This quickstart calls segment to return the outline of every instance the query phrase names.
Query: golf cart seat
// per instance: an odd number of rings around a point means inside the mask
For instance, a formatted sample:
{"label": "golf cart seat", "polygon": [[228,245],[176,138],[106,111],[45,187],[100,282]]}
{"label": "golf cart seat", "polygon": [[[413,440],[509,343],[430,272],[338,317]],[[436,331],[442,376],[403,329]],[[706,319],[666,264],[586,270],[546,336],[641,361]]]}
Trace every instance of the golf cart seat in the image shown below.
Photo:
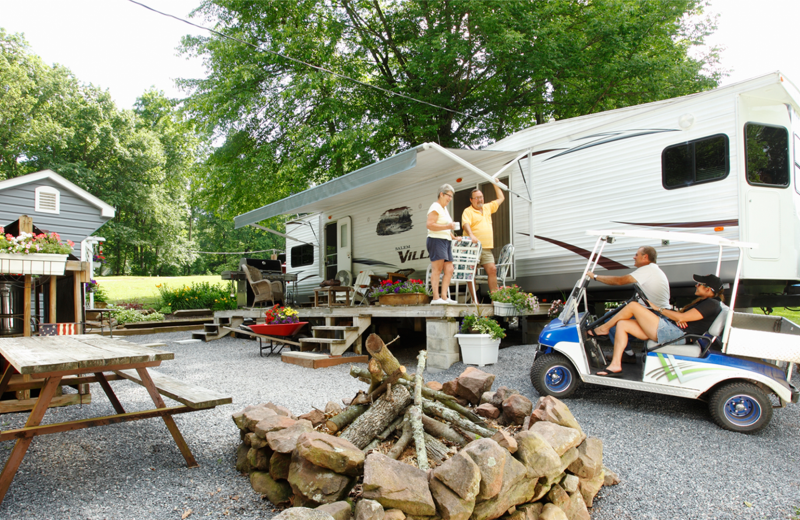
{"label": "golf cart seat", "polygon": [[[688,334],[664,345],[660,346],[653,340],[646,341],[646,351],[688,357],[692,357],[699,358],[704,356],[715,342],[720,341],[726,321],[728,313],[730,310],[724,303],[720,303],[721,310],[709,328],[708,332],[700,336]],[[693,341],[687,345],[687,340]]]}

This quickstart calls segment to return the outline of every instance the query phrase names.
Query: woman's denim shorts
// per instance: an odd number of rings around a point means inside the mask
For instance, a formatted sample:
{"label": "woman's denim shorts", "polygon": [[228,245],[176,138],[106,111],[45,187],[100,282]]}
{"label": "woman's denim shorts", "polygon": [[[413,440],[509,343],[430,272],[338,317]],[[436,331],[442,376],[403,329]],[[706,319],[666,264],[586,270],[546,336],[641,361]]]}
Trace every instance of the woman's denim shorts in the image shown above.
{"label": "woman's denim shorts", "polygon": [[450,240],[428,237],[426,241],[427,250],[431,261],[443,260],[446,262],[452,262],[453,260],[451,247],[452,243]]}
{"label": "woman's denim shorts", "polygon": [[659,345],[679,338],[685,334],[685,331],[679,327],[673,322],[663,317],[660,317],[657,332],[657,340]]}

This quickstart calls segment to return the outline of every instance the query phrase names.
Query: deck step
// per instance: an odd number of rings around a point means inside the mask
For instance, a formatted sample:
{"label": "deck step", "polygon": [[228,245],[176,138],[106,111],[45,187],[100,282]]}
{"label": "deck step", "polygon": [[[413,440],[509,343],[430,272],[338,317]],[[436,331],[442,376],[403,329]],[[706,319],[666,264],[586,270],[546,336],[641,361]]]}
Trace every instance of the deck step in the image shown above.
{"label": "deck step", "polygon": [[330,345],[338,345],[345,344],[345,339],[321,338],[300,338],[299,341],[301,343],[312,343]]}
{"label": "deck step", "polygon": [[204,324],[204,331],[206,332],[217,333],[219,330],[219,324]]}
{"label": "deck step", "polygon": [[349,363],[368,363],[369,356],[332,356],[327,354],[323,354],[308,352],[287,352],[281,354],[281,358],[282,362],[301,366],[314,369]]}
{"label": "deck step", "polygon": [[194,339],[200,339],[207,342],[208,338],[207,339],[208,332],[206,331],[195,331],[197,332],[192,332],[192,334],[191,338]]}
{"label": "deck step", "polygon": [[314,326],[310,328],[313,331],[358,331],[360,327],[354,326]]}

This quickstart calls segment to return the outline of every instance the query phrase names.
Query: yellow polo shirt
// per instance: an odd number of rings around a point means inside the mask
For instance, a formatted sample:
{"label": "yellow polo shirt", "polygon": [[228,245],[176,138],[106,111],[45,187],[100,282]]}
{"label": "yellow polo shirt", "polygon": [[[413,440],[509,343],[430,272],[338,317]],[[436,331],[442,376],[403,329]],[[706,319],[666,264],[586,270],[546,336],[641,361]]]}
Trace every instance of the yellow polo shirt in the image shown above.
{"label": "yellow polo shirt", "polygon": [[465,223],[469,225],[474,235],[481,243],[483,249],[489,249],[493,248],[493,231],[491,215],[496,212],[500,205],[494,200],[488,203],[485,203],[481,211],[475,209],[470,205],[462,212],[462,229]]}

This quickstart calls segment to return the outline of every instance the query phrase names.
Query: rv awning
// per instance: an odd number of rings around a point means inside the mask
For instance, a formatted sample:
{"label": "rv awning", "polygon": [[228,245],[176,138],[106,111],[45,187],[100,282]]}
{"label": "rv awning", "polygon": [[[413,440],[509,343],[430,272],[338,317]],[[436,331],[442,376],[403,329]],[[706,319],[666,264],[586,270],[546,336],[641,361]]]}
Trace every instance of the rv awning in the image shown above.
{"label": "rv awning", "polygon": [[[436,177],[442,177],[443,184],[454,175],[463,177],[467,180],[481,180],[473,171],[444,154],[425,145],[421,145],[412,149],[375,163],[320,185],[235,217],[235,228],[240,228],[279,215],[327,211],[340,206],[362,201],[377,189],[403,189]],[[480,150],[446,149],[486,173],[492,175],[517,156],[519,152]]]}

